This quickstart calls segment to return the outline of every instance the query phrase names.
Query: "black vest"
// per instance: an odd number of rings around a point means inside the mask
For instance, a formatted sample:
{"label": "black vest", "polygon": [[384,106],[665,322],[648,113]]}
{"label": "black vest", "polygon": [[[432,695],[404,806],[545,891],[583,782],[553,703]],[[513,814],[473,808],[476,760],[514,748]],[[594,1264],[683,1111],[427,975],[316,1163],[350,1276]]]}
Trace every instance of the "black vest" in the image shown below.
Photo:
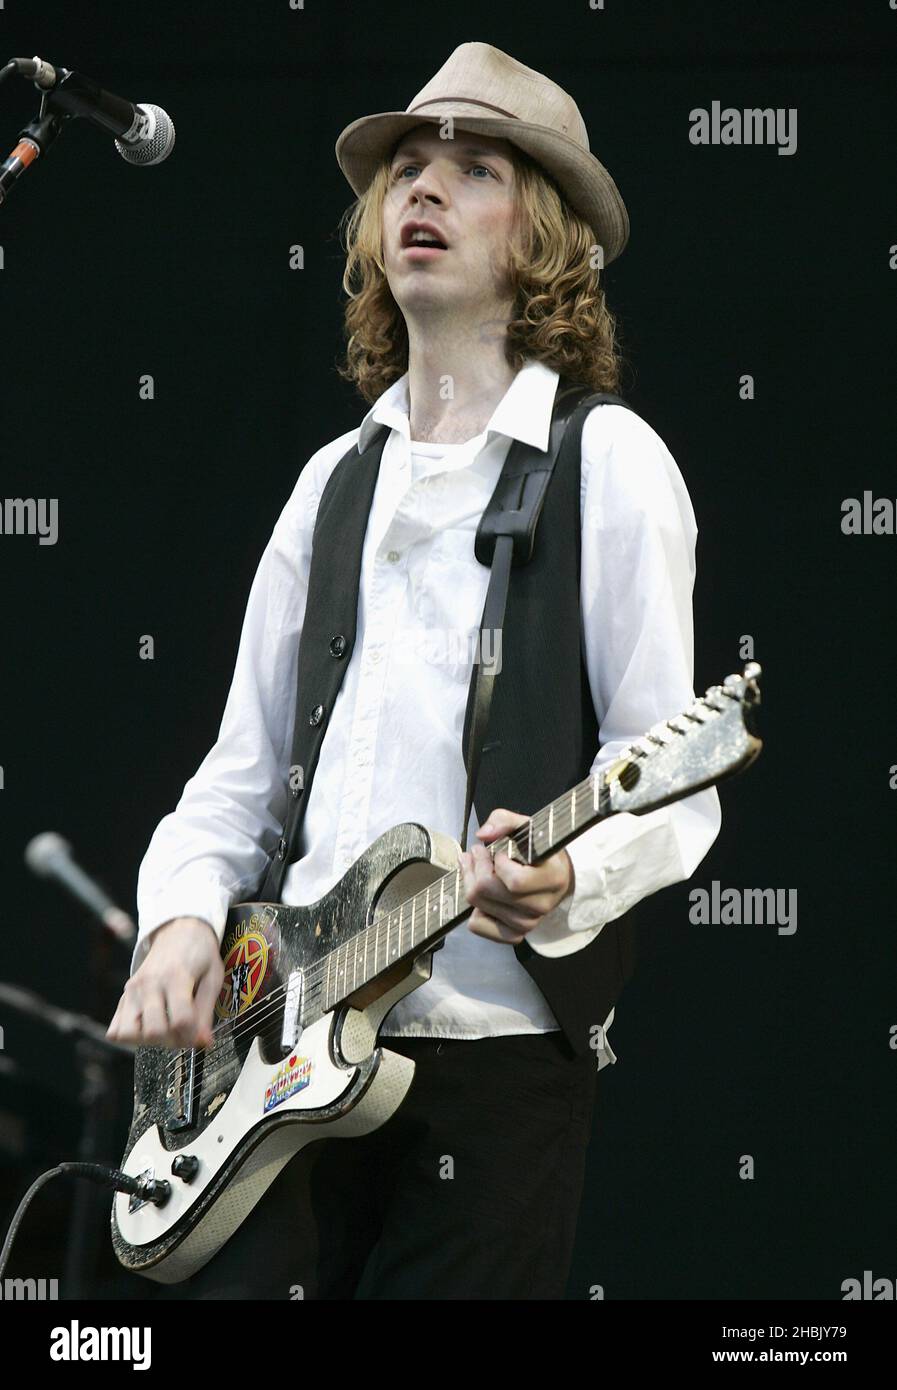
{"label": "black vest", "polygon": [[[495,684],[474,801],[479,824],[498,806],[530,815],[586,777],[598,747],[598,728],[581,647],[580,596],[581,519],[580,514],[581,446],[576,414],[565,436],[545,497],[531,560],[526,565],[512,567],[502,637],[502,667]],[[361,456],[354,445],[335,467],[322,492],[314,528],[306,613],[298,652],[298,691],[291,765],[302,768],[302,786],[293,786],[282,838],[257,897],[262,901],[278,901],[287,866],[302,857],[301,836],[304,814],[326,728],[354,648],[363,543],[388,428],[381,425]],[[518,960],[542,992],[575,1054],[588,1052],[594,1026],[603,1024],[635,966],[635,929],[630,913],[607,924],[589,946],[555,959],[538,954],[525,940],[513,947]],[[457,836],[459,826],[435,826],[439,830]],[[414,806],[408,806],[406,820],[417,819]]]}

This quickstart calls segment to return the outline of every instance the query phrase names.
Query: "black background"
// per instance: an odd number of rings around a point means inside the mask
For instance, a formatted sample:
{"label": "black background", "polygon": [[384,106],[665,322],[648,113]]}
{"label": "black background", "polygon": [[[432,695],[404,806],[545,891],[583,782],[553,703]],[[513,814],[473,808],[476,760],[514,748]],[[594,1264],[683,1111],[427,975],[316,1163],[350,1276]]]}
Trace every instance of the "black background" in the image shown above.
{"label": "black background", "polygon": [[[686,479],[699,524],[694,686],[699,691],[741,665],[739,639],[749,634],[763,668],[765,754],[747,776],[722,788],[723,832],[692,880],[651,898],[640,968],[619,1004],[611,1038],[620,1063],[604,1070],[569,1298],[694,1299],[839,1299],[845,1278],[897,1277],[895,1254],[893,805],[894,536],[843,536],[840,503],[848,496],[897,496],[894,456],[895,281],[888,250],[897,242],[894,117],[897,12],[877,3],[664,3],[435,5],[327,1],[137,6],[96,0],[89,13],[64,3],[8,3],[0,13],[0,59],[37,54],[173,114],[178,144],[166,164],[139,172],[120,162],[109,136],[76,121],[0,207],[2,362],[1,495],[59,498],[59,543],[2,534],[2,977],[106,1021],[115,1003],[90,981],[98,936],[87,917],[22,867],[22,847],[38,830],[59,829],[129,911],[146,843],[217,735],[252,573],[300,468],[318,447],[358,424],[367,407],[333,370],[342,346],[340,214],[353,198],[332,153],[339,132],[360,114],[404,108],[459,42],[488,41],[555,79],[578,100],[594,150],[614,175],[632,216],[631,242],[605,278],[629,362],[625,394],[665,440]],[[77,1150],[78,1080],[70,1043],[4,1010],[0,1079],[0,1227],[36,1173]],[[734,108],[797,107],[797,154],[783,157],[772,147],[698,147],[688,142],[689,112],[717,101]],[[798,928],[690,925],[688,891],[717,879],[723,886],[797,889]],[[57,1179],[29,1210],[9,1274],[61,1274],[72,1193]],[[106,1245],[107,1199],[99,1193],[94,1221],[101,1253],[86,1290],[111,1297],[145,1297],[145,1281],[119,1274]],[[0,87],[0,159],[39,106],[35,88],[15,77]],[[125,1066],[108,1160],[120,1158],[129,1107]],[[106,966],[121,986],[129,956],[112,947]],[[139,400],[138,378],[154,376],[155,401]],[[154,635],[155,661],[138,659],[141,635]],[[738,398],[743,373],[756,378],[756,400]],[[288,267],[293,245],[305,247],[305,270]],[[738,1178],[743,1154],[757,1163],[753,1181]]]}

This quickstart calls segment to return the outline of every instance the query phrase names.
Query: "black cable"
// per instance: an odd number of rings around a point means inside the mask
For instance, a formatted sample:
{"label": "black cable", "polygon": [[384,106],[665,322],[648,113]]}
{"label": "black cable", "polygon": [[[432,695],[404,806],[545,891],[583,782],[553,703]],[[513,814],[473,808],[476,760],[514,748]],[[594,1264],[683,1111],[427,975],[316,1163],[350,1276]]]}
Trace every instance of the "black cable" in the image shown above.
{"label": "black cable", "polygon": [[100,1164],[80,1161],[62,1163],[40,1175],[29,1188],[16,1209],[0,1254],[0,1280],[2,1280],[16,1234],[27,1209],[35,1194],[54,1177],[65,1174],[86,1178],[100,1185],[131,1193],[138,1193],[142,1199],[152,1201],[162,1206],[167,1197],[169,1185],[166,1181],[132,1177],[117,1169],[110,1168]]}
{"label": "black cable", "polygon": [[52,1179],[65,1171],[65,1165],[60,1165],[39,1176],[28,1190],[16,1210],[0,1254],[0,1279],[2,1279],[16,1233],[27,1208],[37,1191]]}

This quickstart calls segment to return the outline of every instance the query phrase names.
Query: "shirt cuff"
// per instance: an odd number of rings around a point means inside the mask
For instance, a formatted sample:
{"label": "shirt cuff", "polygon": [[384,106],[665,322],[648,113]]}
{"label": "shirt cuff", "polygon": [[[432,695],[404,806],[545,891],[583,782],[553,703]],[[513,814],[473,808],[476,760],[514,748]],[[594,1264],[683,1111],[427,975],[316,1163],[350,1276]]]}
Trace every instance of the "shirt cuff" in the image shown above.
{"label": "shirt cuff", "polygon": [[548,957],[564,956],[585,948],[594,941],[604,925],[617,914],[610,910],[606,869],[592,846],[584,843],[587,833],[566,845],[575,873],[574,887],[552,911],[544,915],[538,924],[524,937],[535,952]]}
{"label": "shirt cuff", "polygon": [[167,881],[165,887],[158,892],[138,893],[138,935],[131,961],[131,975],[139,968],[147,954],[153,933],[161,926],[177,917],[194,917],[207,922],[216,934],[220,946],[232,897],[230,889],[214,875],[195,871],[178,874]]}
{"label": "shirt cuff", "polygon": [[594,825],[566,846],[575,870],[574,890],[525,937],[535,952],[552,958],[567,955],[589,946],[607,923],[621,916],[649,893],[687,877],[669,808],[661,808],[640,817],[624,812]]}

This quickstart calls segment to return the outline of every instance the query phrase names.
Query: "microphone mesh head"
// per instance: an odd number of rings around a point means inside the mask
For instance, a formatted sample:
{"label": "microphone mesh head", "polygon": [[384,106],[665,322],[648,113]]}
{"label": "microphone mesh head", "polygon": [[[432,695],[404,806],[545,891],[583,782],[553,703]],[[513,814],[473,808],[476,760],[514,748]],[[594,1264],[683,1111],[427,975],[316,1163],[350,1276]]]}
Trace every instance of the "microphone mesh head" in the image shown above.
{"label": "microphone mesh head", "polygon": [[72,845],[56,832],[44,832],[33,838],[25,848],[24,857],[27,866],[34,873],[40,876],[47,876],[52,870],[52,866],[61,857],[70,855]]}
{"label": "microphone mesh head", "polygon": [[127,162],[140,166],[160,163],[170,154],[175,142],[175,130],[172,120],[162,108],[150,103],[140,103],[136,108],[144,119],[137,124],[136,132],[129,140],[115,139],[115,147]]}

